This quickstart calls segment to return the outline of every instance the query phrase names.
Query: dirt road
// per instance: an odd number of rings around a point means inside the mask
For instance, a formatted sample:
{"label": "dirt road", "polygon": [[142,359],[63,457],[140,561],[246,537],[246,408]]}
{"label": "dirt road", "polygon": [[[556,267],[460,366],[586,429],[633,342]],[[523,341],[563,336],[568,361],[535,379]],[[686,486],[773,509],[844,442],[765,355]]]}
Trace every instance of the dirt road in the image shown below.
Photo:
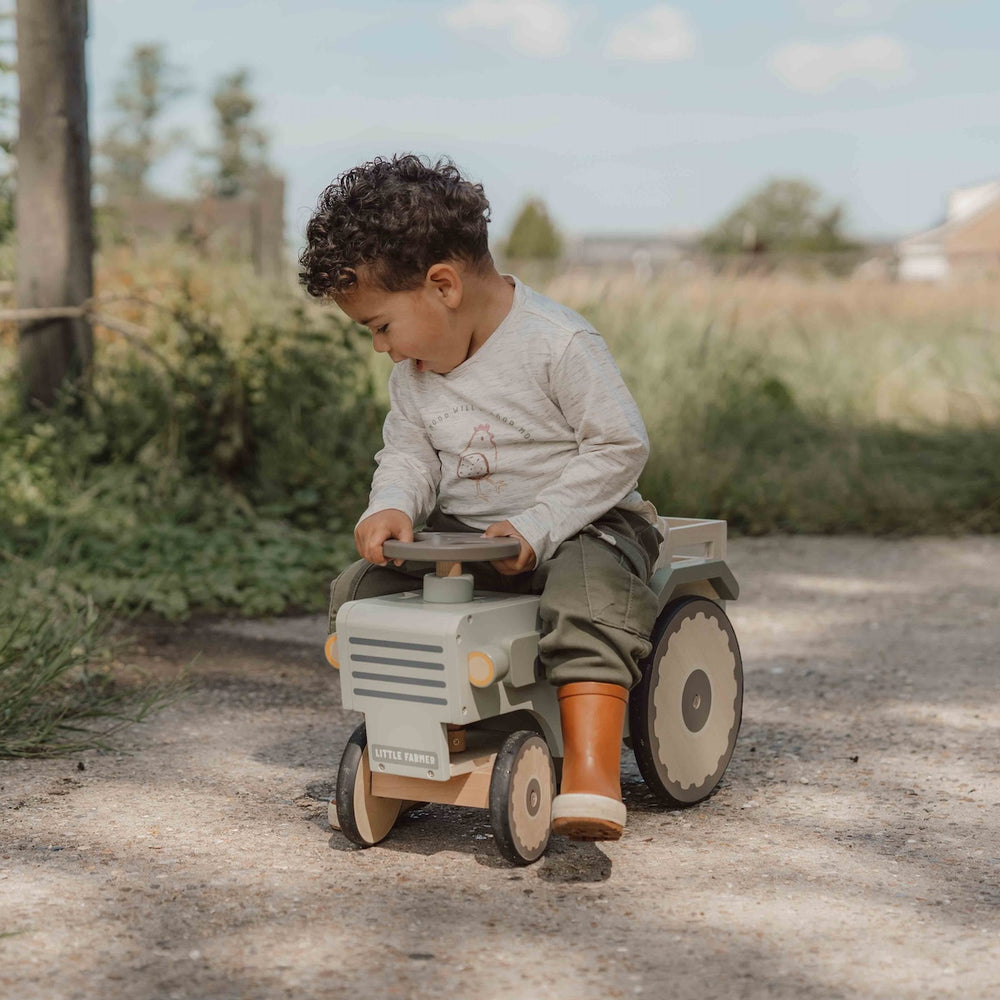
{"label": "dirt road", "polygon": [[0,995],[8,1000],[342,998],[699,998],[986,998],[1000,995],[1000,539],[886,541],[799,538],[738,541],[730,554],[744,596],[730,608],[747,668],[743,736],[718,795],[693,810],[665,813],[648,797],[629,753],[622,756],[629,828],[619,843],[595,846],[555,839],[542,863],[516,870],[497,860],[485,812],[431,806],[406,819],[383,846],[358,851],[326,826],[326,807],[340,751],[357,718],[346,714],[320,648],[326,625],[319,620],[147,627],[141,637],[145,660],[161,668],[194,660],[192,694],[129,734],[127,754],[96,754],[44,762],[0,762],[0,935]]}

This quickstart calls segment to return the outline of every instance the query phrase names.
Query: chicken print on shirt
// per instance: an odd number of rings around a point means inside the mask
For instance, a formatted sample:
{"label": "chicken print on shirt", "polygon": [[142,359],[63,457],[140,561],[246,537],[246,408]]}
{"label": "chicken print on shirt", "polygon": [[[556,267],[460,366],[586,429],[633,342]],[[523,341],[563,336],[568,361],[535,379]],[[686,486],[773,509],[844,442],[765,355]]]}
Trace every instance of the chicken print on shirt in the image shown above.
{"label": "chicken print on shirt", "polygon": [[468,443],[459,456],[457,474],[459,478],[472,480],[475,484],[477,499],[484,500],[488,499],[483,489],[487,483],[498,493],[504,487],[504,482],[496,479],[495,474],[498,470],[498,450],[488,423],[475,427]]}

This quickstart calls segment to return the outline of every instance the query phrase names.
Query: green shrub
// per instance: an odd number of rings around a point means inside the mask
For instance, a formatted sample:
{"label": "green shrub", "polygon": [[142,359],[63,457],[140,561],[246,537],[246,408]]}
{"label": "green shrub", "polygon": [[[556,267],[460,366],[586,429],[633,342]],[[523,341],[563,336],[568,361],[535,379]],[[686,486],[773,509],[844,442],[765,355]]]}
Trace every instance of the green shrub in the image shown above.
{"label": "green shrub", "polygon": [[101,345],[92,389],[82,403],[45,415],[19,416],[12,382],[0,401],[0,476],[6,487],[0,496],[0,555],[59,567],[60,579],[102,605],[125,611],[148,609],[175,619],[196,609],[261,614],[323,606],[327,583],[351,553],[350,529],[366,498],[383,415],[365,358],[370,349],[355,329],[326,314],[309,316],[299,307],[289,308],[283,323],[269,318],[236,337],[188,296],[163,314],[152,336],[138,347],[132,342]]}
{"label": "green shrub", "polygon": [[384,414],[366,360],[371,347],[355,328],[331,313],[309,314],[299,305],[291,305],[283,315],[254,322],[237,335],[187,296],[162,320],[144,351],[109,352],[94,388],[95,425],[106,432],[109,459],[176,468],[188,475],[208,475],[239,490],[254,508],[262,506],[303,526],[342,530],[357,513],[359,500],[366,495]]}

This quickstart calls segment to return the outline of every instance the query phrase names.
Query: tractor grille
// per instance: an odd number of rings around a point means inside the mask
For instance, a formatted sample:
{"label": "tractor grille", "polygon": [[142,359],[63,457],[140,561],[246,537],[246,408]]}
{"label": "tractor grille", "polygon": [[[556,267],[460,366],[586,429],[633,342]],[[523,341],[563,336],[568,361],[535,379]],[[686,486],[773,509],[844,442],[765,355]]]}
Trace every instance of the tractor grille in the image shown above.
{"label": "tractor grille", "polygon": [[447,705],[445,674],[442,645],[387,640],[370,637],[352,636],[348,640],[348,651],[354,696],[436,705]]}

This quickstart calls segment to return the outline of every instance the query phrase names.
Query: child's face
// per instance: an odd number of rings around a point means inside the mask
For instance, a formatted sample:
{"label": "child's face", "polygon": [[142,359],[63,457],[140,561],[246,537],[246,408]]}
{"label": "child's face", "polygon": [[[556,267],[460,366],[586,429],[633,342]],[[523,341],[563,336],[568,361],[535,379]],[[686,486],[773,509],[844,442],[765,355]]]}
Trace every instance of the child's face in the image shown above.
{"label": "child's face", "polygon": [[351,319],[372,330],[374,350],[388,354],[395,364],[410,358],[418,370],[445,374],[464,362],[469,354],[471,335],[460,322],[458,306],[461,300],[461,286],[453,281],[454,269],[445,265],[436,265],[429,270],[424,283],[412,291],[388,292],[364,274],[359,272],[358,284],[349,294],[335,297],[337,304]]}

